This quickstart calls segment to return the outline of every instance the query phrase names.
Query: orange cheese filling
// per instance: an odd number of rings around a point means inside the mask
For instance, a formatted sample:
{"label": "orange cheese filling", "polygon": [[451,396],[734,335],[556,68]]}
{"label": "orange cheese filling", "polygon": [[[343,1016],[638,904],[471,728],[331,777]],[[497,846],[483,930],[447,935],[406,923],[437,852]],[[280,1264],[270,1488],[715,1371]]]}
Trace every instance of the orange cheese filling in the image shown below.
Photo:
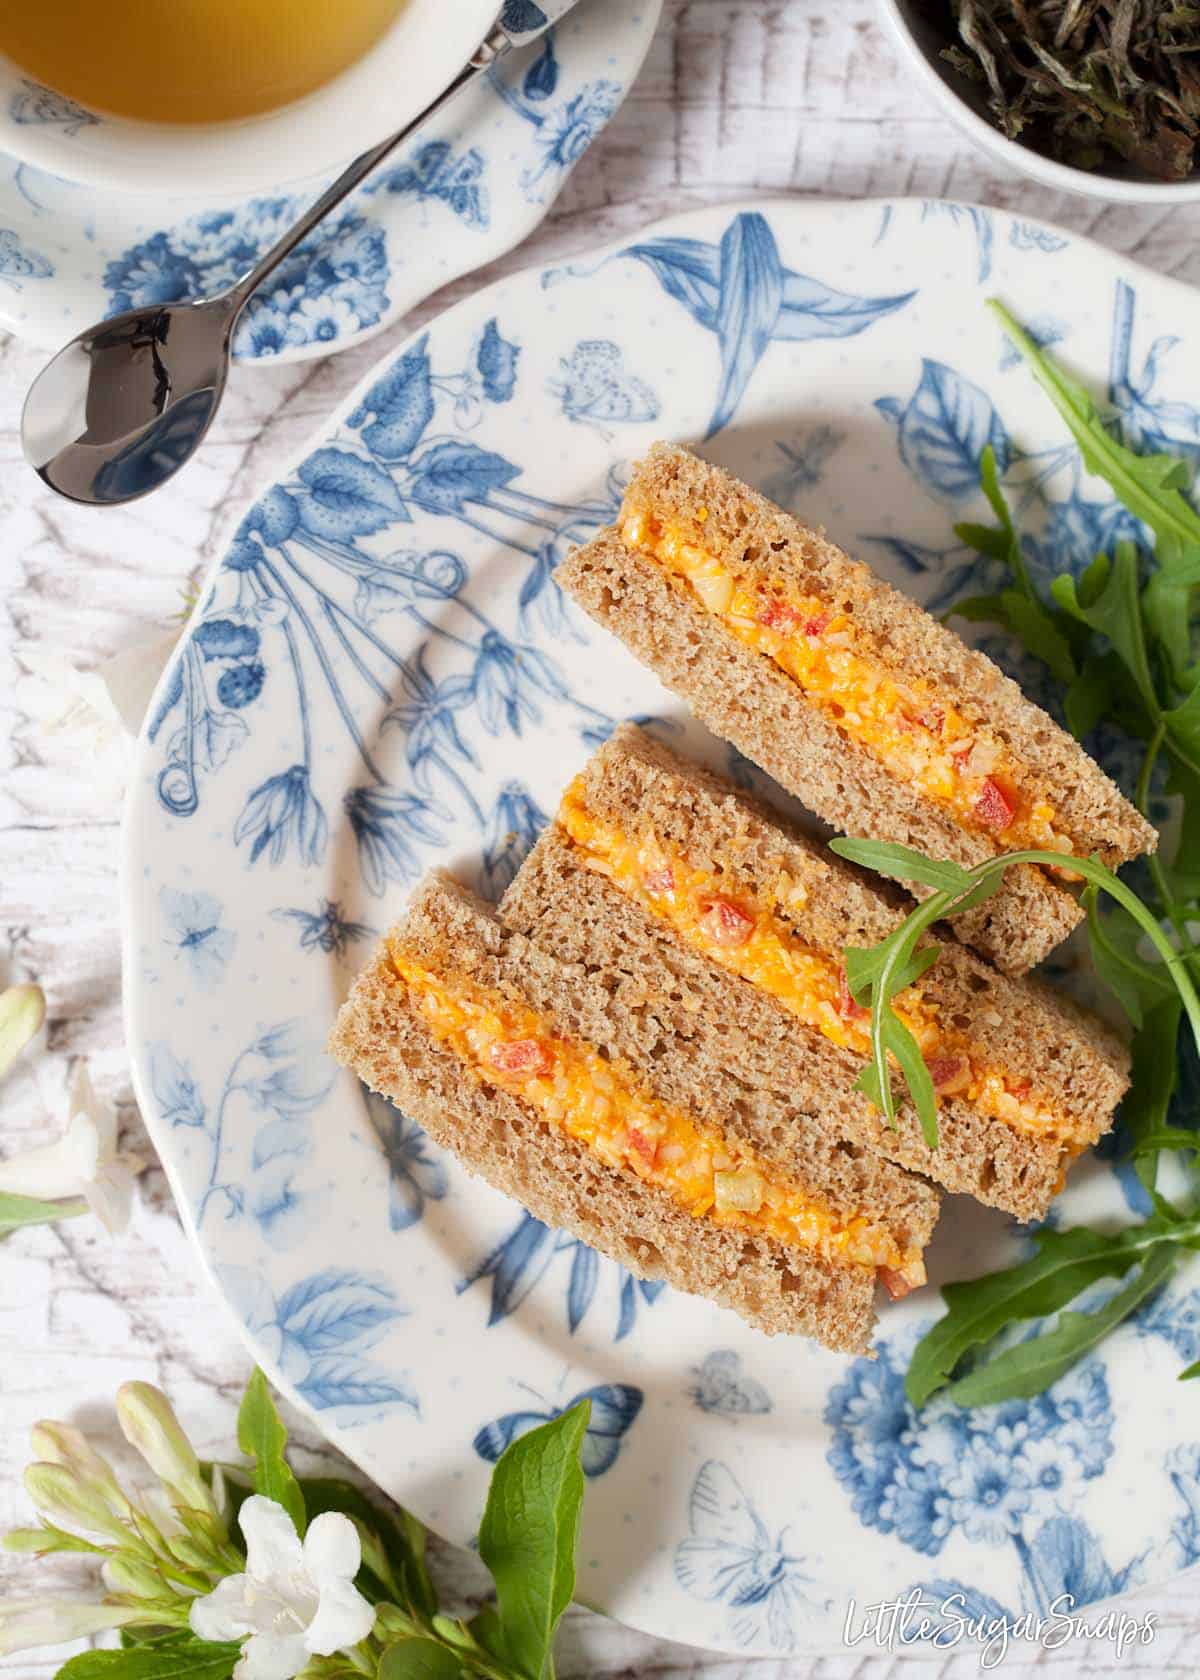
{"label": "orange cheese filling", "polygon": [[[783,874],[771,892],[757,894],[691,865],[678,851],[664,847],[650,828],[636,838],[601,820],[588,806],[582,776],[566,790],[556,820],[586,864],[609,879],[647,913],[670,925],[685,942],[781,1002],[792,1014],[836,1044],[870,1056],[869,1014],[850,997],[841,956],[806,945],[776,912],[777,903],[798,909],[808,898],[804,881]],[[893,1005],[918,1042],[930,1070],[938,1097],[961,1096],[992,1118],[1033,1133],[1072,1139],[1078,1128],[1027,1080],[990,1066],[962,1031],[941,1021],[937,1004],[919,981],[899,995]]]}
{"label": "orange cheese filling", "polygon": [[1040,848],[1071,854],[1075,849],[1070,837],[1056,828],[1054,806],[1025,788],[1030,776],[997,735],[967,720],[926,677],[907,677],[890,666],[851,613],[833,608],[819,597],[790,591],[781,581],[765,585],[740,576],[694,541],[685,529],[636,510],[624,514],[619,530],[625,544],[682,579],[699,602],[746,646],[772,659],[843,733],[869,751],[892,774],[950,812],[958,823],[1003,843],[1003,849]]}
{"label": "orange cheese filling", "polygon": [[746,1146],[684,1110],[661,1101],[643,1087],[627,1064],[604,1057],[590,1044],[559,1035],[537,1011],[481,987],[465,976],[432,972],[394,941],[389,948],[392,965],[430,1031],[484,1084],[508,1092],[550,1126],[581,1144],[611,1168],[628,1170],[662,1190],[691,1215],[808,1250],[829,1261],[879,1268],[890,1290],[898,1295],[926,1281],[920,1251],[902,1248],[891,1230],[861,1215],[846,1219],[821,1205],[806,1188]]}

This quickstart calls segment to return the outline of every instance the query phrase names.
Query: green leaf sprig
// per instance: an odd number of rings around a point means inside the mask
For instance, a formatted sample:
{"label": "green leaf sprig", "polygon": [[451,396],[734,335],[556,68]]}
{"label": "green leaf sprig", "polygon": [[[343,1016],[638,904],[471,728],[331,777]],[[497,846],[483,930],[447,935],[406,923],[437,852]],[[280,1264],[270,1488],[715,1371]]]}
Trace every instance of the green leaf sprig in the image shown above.
{"label": "green leaf sprig", "polygon": [[[1145,743],[1135,802],[1147,818],[1157,770],[1165,759],[1168,792],[1178,798],[1179,836],[1173,859],[1147,859],[1149,890],[1142,898],[1095,859],[1070,858],[1070,867],[1085,878],[1084,898],[1093,966],[1123,1007],[1133,1028],[1130,1089],[1121,1107],[1121,1133],[1153,1209],[1147,1220],[1115,1233],[1077,1229],[1037,1231],[1034,1257],[1012,1268],[943,1289],[947,1312],[916,1347],[907,1378],[909,1398],[918,1407],[942,1390],[964,1407],[1033,1395],[1048,1386],[1163,1285],[1184,1252],[1200,1249],[1200,1195],[1180,1210],[1156,1192],[1160,1156],[1168,1150],[1200,1170],[1200,1134],[1169,1120],[1178,1082],[1181,1023],[1197,1044],[1196,986],[1200,964],[1194,929],[1200,918],[1200,666],[1193,661],[1194,597],[1200,578],[1200,516],[1184,495],[1190,477],[1186,464],[1164,454],[1138,455],[1100,415],[1088,390],[1061,370],[1001,304],[989,306],[1070,430],[1087,470],[1104,479],[1153,538],[1152,562],[1126,542],[1097,557],[1079,579],[1058,576],[1044,600],[1033,583],[990,448],[980,458],[981,487],[998,525],[959,525],[958,536],[1009,569],[1010,584],[997,594],[970,598],[952,611],[1009,629],[1064,684],[1066,721],[1080,738],[1104,720]],[[878,949],[848,954],[848,973],[863,982],[858,1001],[872,1008],[872,1057],[861,1084],[894,1123],[889,1056],[905,1075],[909,1061],[896,1050],[904,1029],[890,1006],[903,985],[906,961],[931,948],[923,940],[935,921],[967,907],[971,892],[993,891],[1011,863],[1064,861],[1032,852],[1010,854],[974,870],[909,858],[905,848],[836,841],[833,849],[885,874],[933,887],[934,891]],[[923,1080],[909,1086],[928,1142],[936,1138],[936,1114]],[[1122,1287],[1090,1311],[1067,1310],[1086,1290],[1115,1277]],[[1035,1326],[1034,1333],[1010,1340],[1021,1325]],[[1200,1376],[1200,1361],[1181,1376]]]}
{"label": "green leaf sprig", "polygon": [[[1063,865],[1062,853],[1036,848],[1006,853],[968,869],[949,861],[933,861],[907,846],[852,837],[832,840],[829,849],[862,867],[903,882],[916,882],[936,889],[883,941],[869,951],[850,947],[846,953],[848,983],[857,1003],[871,1008],[871,1060],[858,1083],[894,1127],[897,1122],[889,1056],[895,1057],[919,1116],[926,1141],[934,1149],[938,1142],[936,1096],[916,1040],[892,1008],[894,997],[936,961],[937,947],[916,947],[934,925],[983,902],[998,891],[1009,868],[1019,864]],[[1200,1053],[1200,999],[1186,958],[1172,945],[1152,913],[1123,881],[1096,858],[1070,857],[1070,868],[1085,878],[1093,890],[1110,895],[1163,959],[1161,986],[1175,989]],[[915,1080],[910,1071],[914,1060],[920,1064]]]}
{"label": "green leaf sprig", "polygon": [[[164,1535],[147,1510],[127,1498],[107,1463],[77,1432],[57,1423],[36,1426],[34,1446],[59,1458],[33,1467],[41,1476],[26,1480],[43,1516],[42,1526],[5,1535],[7,1549],[40,1556],[53,1551],[79,1551],[104,1561],[110,1592],[101,1604],[39,1605],[37,1644],[116,1627],[121,1631],[120,1648],[83,1652],[60,1667],[56,1680],[230,1680],[244,1653],[243,1643],[204,1641],[190,1627],[190,1604],[247,1566],[236,1536],[236,1515],[251,1492],[282,1505],[299,1535],[322,1513],[337,1512],[354,1524],[362,1549],[354,1586],[376,1613],[369,1635],[351,1648],[307,1660],[301,1680],[554,1680],[553,1642],[576,1585],[575,1562],[584,1492],[581,1451],[591,1415],[588,1400],[513,1441],[496,1464],[480,1531],[480,1555],[494,1577],[497,1600],[468,1622],[444,1614],[425,1560],[425,1529],[408,1511],[383,1509],[353,1484],[334,1478],[295,1476],[286,1456],[287,1432],[261,1370],[254,1372],[238,1412],[238,1443],[250,1462],[200,1467],[165,1398],[142,1384],[142,1443],[164,1473],[192,1471],[197,1479],[190,1493],[163,1482],[181,1532]],[[0,1605],[0,1653],[21,1649],[21,1606],[9,1617]],[[104,1535],[99,1542],[71,1532],[58,1518]],[[60,1632],[44,1631],[56,1619]]]}

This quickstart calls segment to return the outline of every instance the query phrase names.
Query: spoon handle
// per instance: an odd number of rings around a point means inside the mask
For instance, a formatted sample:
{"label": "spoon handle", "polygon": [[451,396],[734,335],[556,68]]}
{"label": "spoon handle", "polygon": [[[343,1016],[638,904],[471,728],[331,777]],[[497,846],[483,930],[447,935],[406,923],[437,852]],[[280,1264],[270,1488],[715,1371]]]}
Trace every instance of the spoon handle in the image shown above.
{"label": "spoon handle", "polygon": [[260,285],[314,228],[368,176],[390,154],[428,120],[468,86],[480,78],[512,45],[512,39],[504,29],[498,27],[489,34],[457,77],[406,126],[355,159],[294,224],[225,295],[231,314],[230,325]]}

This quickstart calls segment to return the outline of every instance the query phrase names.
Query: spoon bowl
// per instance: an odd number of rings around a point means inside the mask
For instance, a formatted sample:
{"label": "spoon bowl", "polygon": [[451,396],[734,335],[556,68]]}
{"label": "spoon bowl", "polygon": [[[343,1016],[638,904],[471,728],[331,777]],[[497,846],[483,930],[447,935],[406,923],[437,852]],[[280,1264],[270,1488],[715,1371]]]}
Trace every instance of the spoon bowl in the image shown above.
{"label": "spoon bowl", "polygon": [[233,332],[240,314],[257,288],[367,176],[425,121],[483,75],[503,55],[540,37],[571,10],[578,0],[541,0],[541,5],[506,7],[495,25],[451,83],[440,91],[415,120],[354,160],[244,276],[222,294],[200,301],[157,305],[116,316],[81,332],[44,368],[29,391],[21,420],[24,455],[46,484],[68,499],[91,505],[116,505],[148,495],[172,478],[195,453],[217,413],[227,380]]}
{"label": "spoon bowl", "polygon": [[132,310],[86,330],[66,345],[43,370],[29,391],[22,416],[22,441],[26,457],[47,484],[68,499],[90,505],[109,505],[135,500],[158,489],[184,465],[206,434],[219,407],[228,375],[230,341],[239,305],[229,294],[210,300]]}

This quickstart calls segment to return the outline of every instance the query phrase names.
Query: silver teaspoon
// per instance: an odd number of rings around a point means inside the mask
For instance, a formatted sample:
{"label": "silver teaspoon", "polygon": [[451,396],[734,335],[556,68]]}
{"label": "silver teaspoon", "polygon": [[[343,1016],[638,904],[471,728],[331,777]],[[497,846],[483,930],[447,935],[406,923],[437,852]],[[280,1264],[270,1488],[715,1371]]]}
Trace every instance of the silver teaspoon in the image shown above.
{"label": "silver teaspoon", "polygon": [[117,505],[145,496],[171,479],[197,450],[217,413],[227,381],[233,332],[241,312],[259,286],[315,227],[420,126],[510,50],[534,40],[570,10],[577,0],[506,0],[498,22],[456,79],[408,125],[353,161],[285,235],[233,287],[211,298],[132,310],[94,325],[69,342],[40,373],[28,393],[21,418],[24,456],[48,485],[68,499],[90,505]]}

